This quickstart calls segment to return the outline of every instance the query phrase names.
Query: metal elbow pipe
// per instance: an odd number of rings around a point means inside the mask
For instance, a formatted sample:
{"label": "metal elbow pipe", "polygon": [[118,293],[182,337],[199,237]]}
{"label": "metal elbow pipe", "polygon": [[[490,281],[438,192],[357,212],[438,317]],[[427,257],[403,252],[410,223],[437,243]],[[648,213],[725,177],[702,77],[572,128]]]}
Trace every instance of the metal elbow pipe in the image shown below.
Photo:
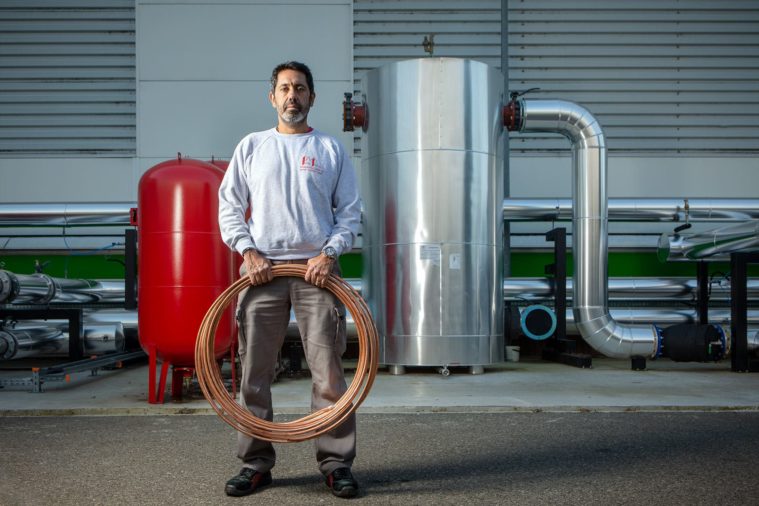
{"label": "metal elbow pipe", "polygon": [[[660,338],[654,325],[637,326],[621,324],[611,317],[608,307],[608,216],[606,152],[605,138],[600,125],[590,112],[578,104],[559,100],[529,100],[519,99],[518,103],[504,108],[504,122],[511,131],[552,132],[562,134],[570,140],[572,152],[573,187],[572,191],[573,207],[572,213],[574,270],[573,283],[573,314],[579,334],[596,350],[609,357],[626,358],[635,356],[654,357],[659,353]],[[518,111],[513,120],[514,127],[509,126],[510,117],[508,111]]]}

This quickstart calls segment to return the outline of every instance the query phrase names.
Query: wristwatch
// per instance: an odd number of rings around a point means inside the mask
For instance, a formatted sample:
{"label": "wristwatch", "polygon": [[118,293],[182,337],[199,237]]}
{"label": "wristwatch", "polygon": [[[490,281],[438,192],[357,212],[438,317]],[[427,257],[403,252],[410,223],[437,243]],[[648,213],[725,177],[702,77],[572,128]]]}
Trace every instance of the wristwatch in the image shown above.
{"label": "wristwatch", "polygon": [[326,246],[322,251],[323,254],[329,258],[333,260],[337,260],[337,252],[334,247],[330,246]]}

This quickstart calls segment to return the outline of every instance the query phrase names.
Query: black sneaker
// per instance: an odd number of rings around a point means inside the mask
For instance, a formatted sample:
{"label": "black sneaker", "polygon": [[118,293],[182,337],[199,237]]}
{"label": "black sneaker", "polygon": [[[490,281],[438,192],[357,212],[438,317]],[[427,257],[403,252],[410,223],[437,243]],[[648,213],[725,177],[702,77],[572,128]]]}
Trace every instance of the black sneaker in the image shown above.
{"label": "black sneaker", "polygon": [[272,483],[272,479],[271,472],[262,473],[250,468],[245,467],[241,469],[240,473],[226,482],[225,489],[226,494],[230,496],[244,496],[252,493],[259,489]]}
{"label": "black sneaker", "polygon": [[358,492],[358,484],[352,475],[350,468],[343,467],[335,470],[326,477],[326,483],[334,496],[345,498],[351,498],[356,496]]}

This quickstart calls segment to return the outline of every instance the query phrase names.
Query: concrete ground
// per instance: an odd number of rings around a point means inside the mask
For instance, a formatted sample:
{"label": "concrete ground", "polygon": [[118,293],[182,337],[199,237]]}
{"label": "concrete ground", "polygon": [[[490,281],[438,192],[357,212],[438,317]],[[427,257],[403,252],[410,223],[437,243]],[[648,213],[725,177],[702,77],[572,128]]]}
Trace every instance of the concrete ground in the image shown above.
{"label": "concrete ground", "polygon": [[[482,375],[470,375],[467,368],[453,369],[450,376],[444,377],[433,368],[408,368],[405,375],[393,376],[381,368],[373,388],[360,410],[367,413],[449,411],[583,411],[715,409],[759,410],[759,373],[731,373],[729,361],[714,363],[677,363],[667,360],[648,360],[646,371],[632,371],[629,361],[594,357],[592,369],[582,369],[534,359],[490,365]],[[143,362],[117,370],[100,370],[95,377],[86,372],[74,374],[70,382],[52,382],[44,384],[42,393],[32,393],[30,387],[13,386],[0,389],[0,415],[107,414],[133,414],[214,413],[195,386],[181,402],[173,402],[167,392],[164,405],[147,404],[148,366]],[[310,402],[310,380],[307,375],[292,377],[282,376],[273,386],[275,409],[281,413],[304,413]],[[30,377],[28,369],[11,370],[0,368],[0,379]]]}
{"label": "concrete ground", "polygon": [[[404,376],[393,376],[381,370],[374,387],[358,413],[359,446],[354,471],[362,486],[358,504],[751,504],[759,502],[756,476],[759,460],[759,374],[732,373],[728,362],[713,364],[679,364],[668,361],[649,361],[647,371],[631,371],[629,362],[594,358],[593,369],[582,369],[536,360],[503,363],[487,368],[485,374],[472,376],[464,368],[444,377],[431,368],[410,368]],[[80,372],[68,383],[46,383],[43,393],[31,393],[28,387],[10,386],[0,390],[3,441],[0,446],[0,505],[65,504],[336,504],[344,502],[330,496],[316,470],[311,443],[277,445],[279,461],[274,473],[275,484],[248,498],[226,498],[222,484],[240,468],[234,454],[234,431],[218,418],[193,385],[183,400],[153,406],[147,403],[147,365],[140,363],[118,370],[100,371],[96,377]],[[311,380],[304,377],[283,377],[272,387],[278,420],[300,416],[307,411]],[[0,379],[28,376],[27,371],[2,369]]]}

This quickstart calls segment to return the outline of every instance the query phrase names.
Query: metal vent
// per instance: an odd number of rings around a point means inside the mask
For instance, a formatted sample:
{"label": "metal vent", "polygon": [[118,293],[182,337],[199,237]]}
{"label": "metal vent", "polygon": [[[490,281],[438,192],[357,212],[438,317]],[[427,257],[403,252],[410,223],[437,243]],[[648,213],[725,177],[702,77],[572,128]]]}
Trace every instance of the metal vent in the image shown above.
{"label": "metal vent", "polygon": [[74,155],[121,154],[130,155],[135,153],[135,8],[132,0],[72,0],[66,1],[44,0],[5,0],[0,3],[0,156]]}
{"label": "metal vent", "polygon": [[[675,0],[597,1],[526,0],[509,2],[509,78],[512,91],[540,87],[540,92],[528,95],[534,98],[559,98],[580,103],[592,112],[604,128],[610,152],[654,152],[662,154],[717,152],[756,153],[759,149],[759,4],[753,1],[702,0],[684,2]],[[512,152],[558,151],[566,149],[565,140],[549,135],[530,134],[513,136],[509,145]]]}
{"label": "metal vent", "polygon": [[[557,98],[580,103],[593,112],[604,128],[610,153],[653,153],[666,156],[713,153],[754,154],[759,151],[759,3],[752,0],[636,0],[601,2],[594,0],[508,0],[508,67],[511,90],[541,89],[528,95],[533,98]],[[358,80],[365,71],[389,62],[428,56],[424,43],[433,34],[432,55],[470,58],[500,67],[501,1],[399,0],[355,0],[354,5],[354,79]],[[566,152],[566,141],[549,134],[514,135],[509,145],[512,153]]]}

